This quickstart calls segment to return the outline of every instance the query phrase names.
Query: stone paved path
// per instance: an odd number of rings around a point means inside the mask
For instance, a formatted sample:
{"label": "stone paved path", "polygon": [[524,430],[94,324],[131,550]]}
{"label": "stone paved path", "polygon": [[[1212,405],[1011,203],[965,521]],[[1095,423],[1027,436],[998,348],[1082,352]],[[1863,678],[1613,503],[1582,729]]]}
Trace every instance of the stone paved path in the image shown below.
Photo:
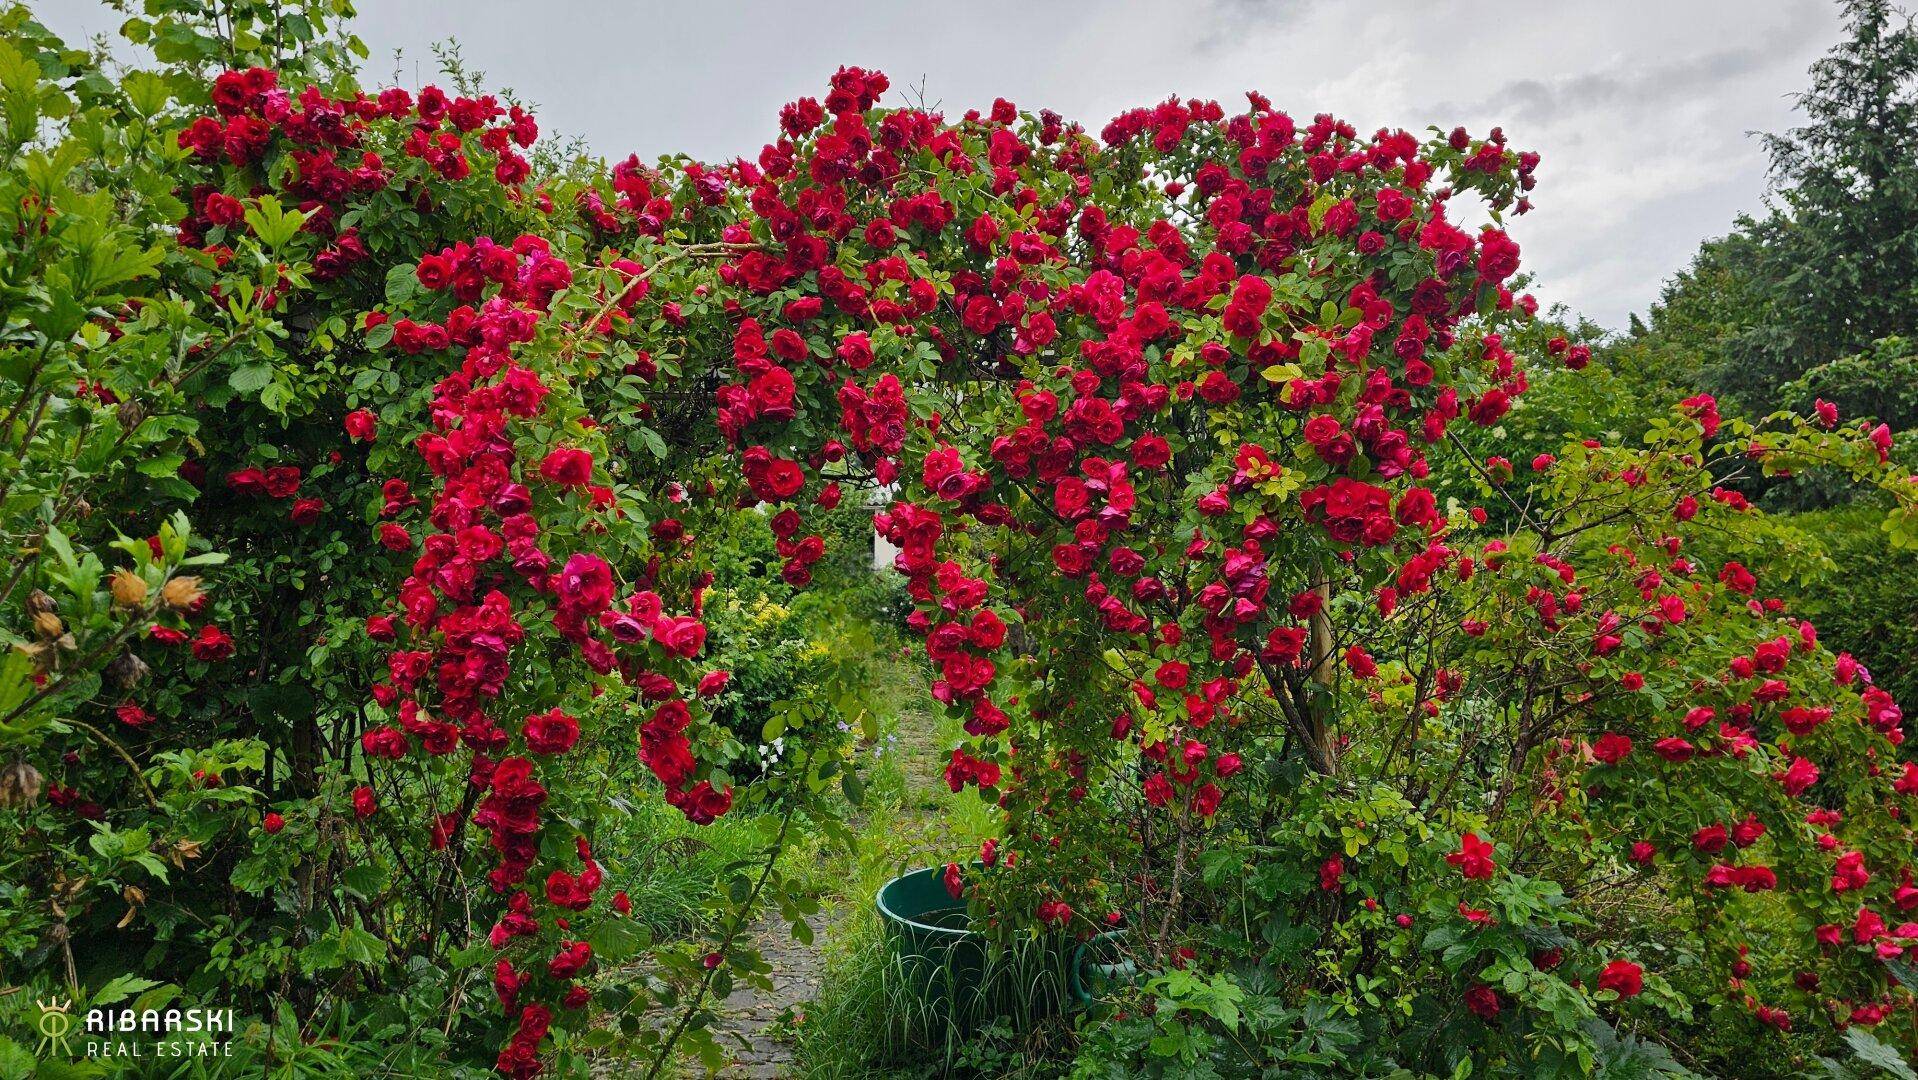
{"label": "stone paved path", "polygon": [[[823,971],[824,918],[815,915],[809,922],[816,935],[811,946],[794,940],[787,925],[771,912],[753,928],[754,941],[771,967],[772,991],[740,986],[722,1003],[715,1035],[728,1049],[738,1047],[731,1064],[717,1075],[728,1080],[782,1080],[798,1076],[790,1043],[772,1037],[774,1027],[787,1010],[806,1006],[818,989]],[[942,846],[937,831],[924,828],[938,816],[941,780],[936,739],[929,717],[919,710],[902,713],[893,753],[900,755],[906,771],[906,794],[902,825],[907,834],[920,838],[913,847],[931,849]]]}
{"label": "stone paved path", "polygon": [[[714,1035],[721,1045],[735,1052],[732,1063],[717,1075],[732,1080],[781,1080],[795,1075],[790,1044],[773,1037],[773,1028],[788,1011],[808,1003],[819,986],[824,962],[816,944],[808,945],[793,939],[789,926],[774,913],[762,918],[751,932],[755,944],[771,967],[772,991],[741,985],[721,1003]],[[817,934],[821,929],[816,917],[810,924]]]}
{"label": "stone paved path", "polygon": [[[824,960],[821,948],[825,941],[829,911],[807,919],[816,939],[809,945],[796,940],[776,911],[764,913],[749,933],[770,967],[771,991],[741,985],[716,1006],[715,1039],[732,1054],[731,1060],[715,1075],[723,1080],[786,1080],[799,1077],[792,1044],[782,1039],[781,1020],[792,1010],[803,1011],[817,992],[823,976]],[[915,840],[908,846],[915,853],[943,848],[936,829],[929,828],[941,814],[941,779],[937,739],[928,716],[914,709],[903,714],[892,753],[901,754],[906,774],[906,795],[897,827]],[[606,1057],[593,1062],[593,1076],[601,1080],[644,1074],[639,1062]],[[683,1076],[699,1076],[699,1067],[682,1059]]]}

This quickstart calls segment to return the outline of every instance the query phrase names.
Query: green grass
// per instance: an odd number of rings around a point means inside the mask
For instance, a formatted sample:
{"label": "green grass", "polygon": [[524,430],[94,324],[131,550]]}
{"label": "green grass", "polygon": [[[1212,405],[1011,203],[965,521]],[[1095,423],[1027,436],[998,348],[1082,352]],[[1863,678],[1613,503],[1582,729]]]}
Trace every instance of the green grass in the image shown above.
{"label": "green grass", "polygon": [[[632,916],[661,939],[685,936],[705,928],[709,916],[703,900],[716,895],[737,865],[762,858],[778,825],[775,815],[727,815],[706,826],[693,825],[653,792],[644,792],[627,802],[627,813],[610,817],[611,829],[594,844],[606,867],[605,896],[616,890],[626,891],[633,906]],[[782,868],[800,868],[810,859],[808,844],[791,845],[781,856]]]}
{"label": "green grass", "polygon": [[[828,943],[826,977],[803,1023],[794,1027],[799,1075],[820,1080],[904,1080],[909,1077],[947,1076],[1033,1078],[1057,1076],[1062,1070],[1061,1061],[1072,1040],[1072,1019],[1056,1012],[1063,977],[1054,955],[1009,955],[990,961],[986,980],[1000,989],[997,1020],[957,1024],[947,1011],[929,1004],[895,955],[875,915],[860,912],[837,928]],[[1051,943],[1034,943],[1038,949],[1052,950]]]}
{"label": "green grass", "polygon": [[882,717],[882,752],[868,769],[868,795],[853,853],[835,853],[824,874],[836,883],[826,897],[825,969],[821,989],[801,1022],[793,1026],[799,1075],[827,1080],[895,1080],[933,1075],[1031,1076],[1026,1033],[1000,1024],[972,1034],[954,1030],[908,987],[873,907],[878,889],[898,874],[921,867],[976,858],[981,840],[996,833],[995,808],[970,789],[954,794],[944,784],[942,770],[950,749],[964,737],[958,721],[936,715],[917,665],[904,661],[888,665],[887,715]]}

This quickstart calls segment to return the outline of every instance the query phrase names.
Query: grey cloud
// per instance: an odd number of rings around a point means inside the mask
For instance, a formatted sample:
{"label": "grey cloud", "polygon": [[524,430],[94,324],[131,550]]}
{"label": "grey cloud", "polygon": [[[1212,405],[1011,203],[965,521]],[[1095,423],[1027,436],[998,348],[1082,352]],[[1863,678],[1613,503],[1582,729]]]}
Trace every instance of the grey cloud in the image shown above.
{"label": "grey cloud", "polygon": [[1662,104],[1685,92],[1738,77],[1763,68],[1772,58],[1764,50],[1747,48],[1710,53],[1675,63],[1646,68],[1628,66],[1547,80],[1525,79],[1505,84],[1485,98],[1468,105],[1444,104],[1437,110],[1502,117],[1509,122],[1548,123],[1567,115],[1626,105]]}
{"label": "grey cloud", "polygon": [[1623,107],[1638,108],[1663,106],[1770,69],[1803,53],[1810,33],[1830,23],[1830,10],[1806,4],[1793,7],[1793,18],[1771,29],[1758,44],[1714,50],[1656,64],[1627,59],[1597,70],[1546,79],[1526,78],[1508,82],[1472,104],[1441,106],[1438,110],[1500,117],[1507,123],[1527,122],[1546,124],[1570,115]]}
{"label": "grey cloud", "polygon": [[1231,49],[1242,43],[1246,32],[1305,17],[1321,0],[1215,0],[1207,8],[1193,16],[1192,23],[1204,28],[1202,35],[1195,40],[1193,50],[1197,55],[1208,55]]}

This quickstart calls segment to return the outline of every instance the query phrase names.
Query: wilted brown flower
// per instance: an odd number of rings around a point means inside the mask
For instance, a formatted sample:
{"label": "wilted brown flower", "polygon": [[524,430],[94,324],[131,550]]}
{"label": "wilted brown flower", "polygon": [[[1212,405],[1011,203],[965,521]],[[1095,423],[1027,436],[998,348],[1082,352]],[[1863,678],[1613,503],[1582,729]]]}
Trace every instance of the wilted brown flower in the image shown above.
{"label": "wilted brown flower", "polygon": [[104,675],[107,679],[122,690],[131,690],[140,683],[149,672],[149,667],[141,658],[130,652],[123,652],[105,667]]}
{"label": "wilted brown flower", "polygon": [[53,647],[45,642],[18,643],[14,647],[28,657],[33,664],[36,671],[45,671],[51,663],[53,656]]}
{"label": "wilted brown flower", "polygon": [[137,574],[123,568],[115,571],[110,581],[110,590],[116,604],[125,607],[136,607],[144,603],[148,597],[149,588],[145,580]]}
{"label": "wilted brown flower", "polygon": [[29,612],[37,615],[44,612],[52,612],[56,609],[57,605],[53,598],[42,590],[36,588],[28,596],[26,605]]}
{"label": "wilted brown flower", "polygon": [[43,787],[43,777],[35,767],[24,761],[14,761],[0,768],[0,808],[12,808],[30,805],[38,799]]}
{"label": "wilted brown flower", "polygon": [[162,599],[167,605],[176,610],[188,610],[201,598],[201,579],[196,576],[176,576],[167,581],[161,590]]}
{"label": "wilted brown flower", "polygon": [[34,631],[42,638],[49,641],[59,638],[65,631],[65,626],[59,616],[51,611],[40,611],[33,616]]}
{"label": "wilted brown flower", "polygon": [[188,838],[177,839],[165,853],[166,858],[177,867],[184,868],[187,861],[196,859],[200,857],[201,846],[198,841]]}

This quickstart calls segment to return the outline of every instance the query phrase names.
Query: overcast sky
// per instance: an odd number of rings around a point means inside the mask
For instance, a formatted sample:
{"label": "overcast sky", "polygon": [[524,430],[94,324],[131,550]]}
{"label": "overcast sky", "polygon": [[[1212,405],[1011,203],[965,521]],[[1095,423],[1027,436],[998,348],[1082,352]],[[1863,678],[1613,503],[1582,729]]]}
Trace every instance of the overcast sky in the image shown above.
{"label": "overcast sky", "polygon": [[[1685,264],[1701,239],[1725,233],[1738,213],[1759,208],[1766,162],[1754,132],[1786,128],[1808,65],[1840,36],[1837,11],[1828,0],[1607,0],[1603,3],[1518,5],[1470,0],[1033,0],[937,4],[907,0],[784,0],[780,2],[564,0],[360,0],[359,32],[372,50],[368,80],[432,81],[432,43],[456,38],[470,67],[536,105],[544,130],[576,136],[609,158],[680,151],[710,160],[753,155],[774,131],[778,106],[800,95],[822,96],[827,77],[842,63],[882,69],[893,78],[892,105],[912,86],[953,115],[1003,95],[1025,109],[1053,108],[1095,130],[1122,109],[1178,95],[1218,98],[1231,111],[1255,88],[1300,120],[1329,110],[1369,133],[1380,126],[1466,125],[1475,135],[1502,124],[1514,145],[1543,153],[1535,210],[1513,228],[1543,300],[1568,304],[1615,329],[1653,300],[1662,281]],[[119,19],[96,0],[28,0],[49,25],[70,37],[113,30]]]}

